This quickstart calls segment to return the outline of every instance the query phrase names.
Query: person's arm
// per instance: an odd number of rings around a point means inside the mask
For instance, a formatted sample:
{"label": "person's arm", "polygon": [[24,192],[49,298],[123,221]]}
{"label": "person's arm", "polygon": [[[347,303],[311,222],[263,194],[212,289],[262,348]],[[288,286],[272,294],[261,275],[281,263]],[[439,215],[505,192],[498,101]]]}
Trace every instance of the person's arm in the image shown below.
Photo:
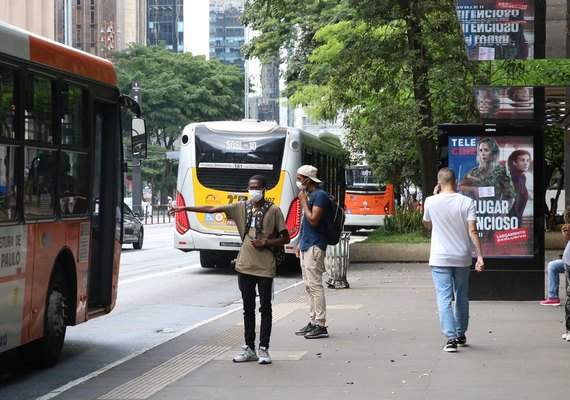
{"label": "person's arm", "polygon": [[[428,203],[431,201],[429,197],[425,200],[424,207],[424,212],[423,216],[422,223],[424,227],[427,231],[431,231],[433,227],[433,225],[429,216],[429,213],[430,207]],[[440,189],[441,189],[439,183],[434,189],[434,194],[438,194]]]}
{"label": "person's arm", "polygon": [[208,213],[225,212],[220,208],[222,207],[208,206],[173,206],[169,208],[169,213],[172,214],[183,211],[187,211],[201,213]]}
{"label": "person's arm", "polygon": [[468,220],[468,227],[469,235],[474,246],[476,251],[477,260],[475,266],[475,270],[478,272],[482,272],[485,267],[481,248],[481,244],[477,229],[476,222],[475,220]]}
{"label": "person's arm", "polygon": [[566,242],[570,240],[570,224],[564,224],[561,229],[561,232]]}
{"label": "person's arm", "polygon": [[313,204],[312,210],[308,205],[307,200],[307,191],[301,191],[298,196],[306,218],[312,227],[317,227],[324,213],[324,208]]}
{"label": "person's arm", "polygon": [[290,238],[289,233],[287,229],[286,229],[279,232],[279,236],[275,238],[267,239],[265,239],[264,244],[266,246],[272,247],[285,245],[286,244],[290,243]]}

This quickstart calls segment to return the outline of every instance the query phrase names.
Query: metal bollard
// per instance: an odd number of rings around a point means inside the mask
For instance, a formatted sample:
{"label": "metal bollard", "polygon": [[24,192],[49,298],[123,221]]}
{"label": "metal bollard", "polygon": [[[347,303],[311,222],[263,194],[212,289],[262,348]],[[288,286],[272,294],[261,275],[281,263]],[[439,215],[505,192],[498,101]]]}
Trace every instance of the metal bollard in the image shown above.
{"label": "metal bollard", "polygon": [[344,231],[341,234],[340,240],[338,244],[333,246],[329,245],[327,249],[324,262],[326,270],[330,277],[326,283],[329,288],[349,288],[349,284],[346,277],[348,265],[349,265],[349,248],[350,232]]}

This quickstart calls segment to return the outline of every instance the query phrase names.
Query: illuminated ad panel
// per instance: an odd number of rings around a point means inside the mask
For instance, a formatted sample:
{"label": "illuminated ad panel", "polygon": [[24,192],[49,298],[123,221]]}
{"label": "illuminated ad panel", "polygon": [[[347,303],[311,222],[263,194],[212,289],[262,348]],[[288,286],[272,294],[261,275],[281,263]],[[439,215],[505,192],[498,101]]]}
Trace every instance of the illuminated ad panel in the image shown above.
{"label": "illuminated ad panel", "polygon": [[483,252],[486,257],[532,257],[534,244],[534,211],[535,207],[534,166],[535,154],[532,136],[480,136],[476,130],[471,137],[466,131],[464,136],[448,136],[448,166],[456,172],[458,185],[457,191],[475,200],[476,208],[477,225]]}
{"label": "illuminated ad panel", "polygon": [[529,59],[540,58],[535,56],[535,5],[538,1],[532,0],[500,1],[496,0],[456,0],[456,12],[464,35],[468,59],[472,61],[485,60]]}
{"label": "illuminated ad panel", "polygon": [[514,86],[512,87],[475,87],[474,92],[481,120],[486,121],[516,120],[531,121],[535,119],[535,110],[534,87]]}

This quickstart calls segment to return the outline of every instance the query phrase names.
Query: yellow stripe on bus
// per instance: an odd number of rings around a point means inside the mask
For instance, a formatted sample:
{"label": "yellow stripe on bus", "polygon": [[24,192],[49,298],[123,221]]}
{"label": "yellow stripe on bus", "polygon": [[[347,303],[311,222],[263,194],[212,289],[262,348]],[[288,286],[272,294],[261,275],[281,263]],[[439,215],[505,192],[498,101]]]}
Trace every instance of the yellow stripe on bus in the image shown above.
{"label": "yellow stripe on bus", "polygon": [[[194,204],[197,206],[218,206],[233,203],[249,197],[245,187],[243,192],[234,192],[224,191],[208,188],[202,185],[197,178],[197,167],[192,167],[192,174],[194,193]],[[227,219],[224,213],[217,213],[211,214],[197,213],[196,216],[200,224],[210,229],[229,231],[237,231],[233,221]],[[281,201],[281,197],[285,178],[285,171],[281,171],[279,180],[276,186],[266,192],[265,196],[266,200],[269,200],[279,206]],[[252,176],[256,173],[252,172]]]}

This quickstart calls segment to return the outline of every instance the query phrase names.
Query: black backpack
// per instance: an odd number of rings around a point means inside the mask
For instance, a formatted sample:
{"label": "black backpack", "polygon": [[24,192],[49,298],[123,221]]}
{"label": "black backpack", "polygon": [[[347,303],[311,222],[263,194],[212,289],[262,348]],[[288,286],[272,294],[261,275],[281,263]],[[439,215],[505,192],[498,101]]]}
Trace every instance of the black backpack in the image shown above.
{"label": "black backpack", "polygon": [[326,226],[326,236],[328,245],[335,245],[339,243],[341,234],[343,230],[345,219],[345,215],[344,210],[339,204],[334,196],[328,194],[329,202],[328,215],[329,219]]}

